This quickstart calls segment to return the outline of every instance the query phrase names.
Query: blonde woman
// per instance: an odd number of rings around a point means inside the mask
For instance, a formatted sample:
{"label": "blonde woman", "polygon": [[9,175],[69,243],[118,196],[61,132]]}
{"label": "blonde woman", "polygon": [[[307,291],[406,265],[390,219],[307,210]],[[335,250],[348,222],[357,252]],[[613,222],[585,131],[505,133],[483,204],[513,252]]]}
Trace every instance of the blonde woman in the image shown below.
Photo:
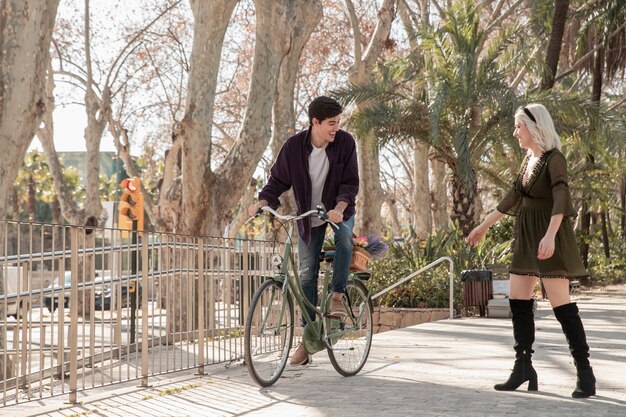
{"label": "blonde woman", "polygon": [[514,136],[518,139],[520,147],[528,151],[510,191],[493,212],[468,235],[468,244],[477,245],[490,227],[506,214],[515,216],[514,240],[512,247],[513,257],[510,267],[510,301],[516,357],[512,373],[507,381],[493,387],[500,391],[511,391],[528,381],[528,391],[538,390],[537,374],[531,363],[532,349],[535,337],[532,293],[539,278],[542,282],[556,317],[561,325],[577,370],[577,383],[571,397],[585,398],[596,394],[595,379],[589,360],[589,347],[576,303],[570,302],[569,280],[589,276],[582,263],[570,219],[576,216],[568,189],[566,160],[560,151],[561,143],[547,108],[540,104],[530,104],[516,111]]}

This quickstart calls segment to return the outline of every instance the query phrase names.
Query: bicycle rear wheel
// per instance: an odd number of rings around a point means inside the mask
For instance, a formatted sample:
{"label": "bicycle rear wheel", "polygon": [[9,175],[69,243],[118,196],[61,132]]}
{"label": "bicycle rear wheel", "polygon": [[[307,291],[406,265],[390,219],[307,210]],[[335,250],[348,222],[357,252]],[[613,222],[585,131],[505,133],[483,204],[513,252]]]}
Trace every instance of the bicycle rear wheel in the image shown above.
{"label": "bicycle rear wheel", "polygon": [[269,279],[260,286],[252,299],[246,322],[244,344],[245,342],[245,357],[246,365],[251,376],[256,383],[263,387],[271,386],[279,379],[286,365],[292,343],[294,328],[294,311],[292,297],[282,292],[282,283]]}
{"label": "bicycle rear wheel", "polygon": [[330,326],[328,334],[333,349],[327,348],[330,360],[335,370],[344,376],[352,376],[357,374],[364,366],[369,354],[372,340],[372,308],[371,301],[368,296],[368,292],[364,285],[358,281],[350,280],[346,287],[346,300],[348,315],[340,320],[336,319],[326,319]]}

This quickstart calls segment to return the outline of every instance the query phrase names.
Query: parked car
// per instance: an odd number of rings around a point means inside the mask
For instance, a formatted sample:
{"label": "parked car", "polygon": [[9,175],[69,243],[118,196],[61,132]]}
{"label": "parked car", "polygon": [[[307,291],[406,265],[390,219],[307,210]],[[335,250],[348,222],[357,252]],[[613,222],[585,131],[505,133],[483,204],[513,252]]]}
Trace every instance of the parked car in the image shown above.
{"label": "parked car", "polygon": [[[113,293],[113,289],[120,283],[114,282],[107,282],[102,285],[103,277],[96,277],[94,281],[95,285],[94,298],[95,310],[109,310],[116,307],[112,301],[119,295]],[[59,299],[62,293],[58,292],[54,294],[50,292],[44,296],[44,304],[51,313],[59,307]],[[63,303],[64,308],[69,308],[70,289],[72,277],[70,271],[66,271],[64,275],[64,281],[65,291]],[[129,290],[130,285],[125,283],[121,285],[121,308],[130,307],[131,297]],[[58,290],[62,287],[57,276],[54,281],[47,289],[55,288]],[[139,284],[137,288],[137,307],[141,307],[141,285]]]}
{"label": "parked car", "polygon": [[[65,295],[63,304],[65,309],[69,308],[69,301],[71,281],[71,271],[66,271],[64,275],[64,282],[62,285],[59,283],[59,279],[58,275],[54,280],[53,283],[45,288],[48,290],[57,289],[59,292],[61,287],[65,286]],[[50,312],[54,312],[58,308],[59,304],[59,298],[62,294],[60,292],[56,293],[51,292],[44,294],[43,300],[44,298],[44,304]]]}
{"label": "parked car", "polygon": [[113,301],[116,297],[121,296],[121,307],[123,308],[131,306],[131,298],[135,295],[137,301],[136,306],[138,310],[141,306],[142,288],[139,282],[135,292],[129,292],[132,286],[132,282],[130,285],[125,284],[121,285],[121,292],[114,295],[113,292],[115,287],[119,283],[108,283],[103,286],[96,286],[95,295],[95,306],[96,310],[110,310],[117,307],[113,305]]}

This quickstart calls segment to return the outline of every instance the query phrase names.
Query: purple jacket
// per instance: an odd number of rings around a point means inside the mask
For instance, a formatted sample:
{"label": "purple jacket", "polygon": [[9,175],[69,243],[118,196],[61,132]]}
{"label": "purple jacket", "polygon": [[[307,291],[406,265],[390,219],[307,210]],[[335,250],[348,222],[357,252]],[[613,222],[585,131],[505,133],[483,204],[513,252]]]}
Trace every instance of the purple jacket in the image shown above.
{"label": "purple jacket", "polygon": [[[258,199],[268,201],[269,206],[275,209],[280,205],[279,198],[283,193],[293,187],[298,215],[311,209],[311,183],[308,168],[308,158],[313,149],[310,139],[310,128],[296,134],[288,139],[282,147],[270,171],[270,178],[259,194]],[[343,130],[338,130],[333,141],[326,148],[326,152],[329,162],[329,169],[322,194],[322,202],[328,211],[333,209],[340,200],[349,203],[342,214],[345,221],[355,214],[355,201],[359,187],[358,165],[355,141],[351,135]],[[300,235],[305,242],[309,244],[311,227],[310,218],[307,217],[297,222]]]}

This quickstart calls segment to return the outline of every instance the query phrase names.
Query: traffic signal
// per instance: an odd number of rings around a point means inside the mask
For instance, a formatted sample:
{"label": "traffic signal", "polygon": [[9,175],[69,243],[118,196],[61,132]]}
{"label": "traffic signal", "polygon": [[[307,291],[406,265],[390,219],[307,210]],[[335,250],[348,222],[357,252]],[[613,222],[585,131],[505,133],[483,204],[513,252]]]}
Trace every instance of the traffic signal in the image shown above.
{"label": "traffic signal", "polygon": [[133,230],[133,220],[137,220],[137,230],[144,230],[144,198],[141,189],[140,179],[136,177],[121,180],[120,187],[124,190],[119,202],[118,213],[118,226],[120,229]]}

